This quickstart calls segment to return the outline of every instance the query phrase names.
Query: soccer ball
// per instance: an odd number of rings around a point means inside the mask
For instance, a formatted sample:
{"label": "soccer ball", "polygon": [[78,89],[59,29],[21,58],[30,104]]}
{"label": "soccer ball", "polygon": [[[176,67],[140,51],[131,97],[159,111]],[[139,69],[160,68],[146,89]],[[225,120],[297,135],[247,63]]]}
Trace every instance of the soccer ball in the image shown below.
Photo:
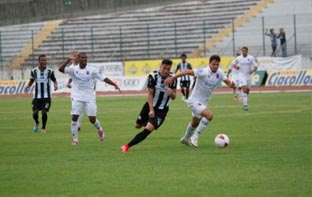
{"label": "soccer ball", "polygon": [[224,148],[228,146],[229,144],[229,139],[227,135],[223,134],[218,134],[215,138],[215,145],[220,148]]}

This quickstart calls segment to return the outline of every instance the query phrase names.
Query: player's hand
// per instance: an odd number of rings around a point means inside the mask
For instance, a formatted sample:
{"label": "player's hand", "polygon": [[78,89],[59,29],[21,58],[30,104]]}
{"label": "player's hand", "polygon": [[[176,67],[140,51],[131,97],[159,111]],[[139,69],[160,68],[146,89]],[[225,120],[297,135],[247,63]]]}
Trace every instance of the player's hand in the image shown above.
{"label": "player's hand", "polygon": [[71,83],[67,83],[67,87],[70,88],[72,88]]}
{"label": "player's hand", "polygon": [[57,84],[54,84],[54,90],[55,92],[58,88]]}
{"label": "player's hand", "polygon": [[240,68],[237,64],[234,64],[233,67],[234,68],[237,70],[241,69]]}
{"label": "player's hand", "polygon": [[235,87],[236,89],[236,86],[234,82],[232,80],[230,87],[234,89]]}
{"label": "player's hand", "polygon": [[165,79],[164,83],[165,85],[169,85],[173,82],[173,78],[171,77],[167,77],[169,78]]}
{"label": "player's hand", "polygon": [[77,51],[72,51],[69,56],[68,59],[75,60],[76,59],[78,55]]}
{"label": "player's hand", "polygon": [[28,93],[30,89],[29,85],[28,87],[27,85],[24,90],[24,93]]}
{"label": "player's hand", "polygon": [[121,92],[121,91],[118,85],[116,84],[114,85],[115,89],[119,91],[120,94]]}
{"label": "player's hand", "polygon": [[172,99],[175,99],[176,95],[175,91],[169,88],[167,91],[168,96]]}
{"label": "player's hand", "polygon": [[149,114],[148,114],[150,118],[154,118],[155,116],[155,111],[154,110],[150,110]]}

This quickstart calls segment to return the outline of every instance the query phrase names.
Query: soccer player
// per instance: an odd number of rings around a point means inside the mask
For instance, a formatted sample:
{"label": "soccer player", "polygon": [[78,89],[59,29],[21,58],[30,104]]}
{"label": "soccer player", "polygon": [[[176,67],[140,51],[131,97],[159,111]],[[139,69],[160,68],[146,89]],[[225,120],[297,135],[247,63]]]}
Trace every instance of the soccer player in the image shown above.
{"label": "soccer player", "polygon": [[128,143],[122,146],[121,149],[122,152],[128,152],[129,148],[139,143],[145,139],[148,135],[152,133],[152,131],[156,130],[162,125],[169,110],[169,106],[171,99],[174,100],[176,96],[176,91],[177,81],[173,80],[167,87],[164,83],[164,80],[169,77],[171,77],[170,71],[172,65],[172,61],[168,59],[164,59],[161,64],[160,69],[151,73],[148,77],[148,83],[147,85],[148,89],[147,98],[147,102],[143,106],[141,111],[136,121],[135,128],[140,128],[144,126],[144,129],[140,132]]}
{"label": "soccer player", "polygon": [[[186,75],[180,78],[180,84],[181,90],[183,97],[182,95],[182,100],[186,100],[187,101],[189,96],[190,80],[190,76],[188,75]],[[191,64],[186,61],[187,56],[184,53],[180,55],[181,61],[177,66],[175,73],[177,73],[179,70],[180,72],[185,70],[192,69],[192,68]]]}
{"label": "soccer player", "polygon": [[35,92],[33,93],[32,108],[33,113],[32,115],[35,122],[34,125],[33,130],[34,132],[38,132],[39,128],[39,117],[38,112],[41,111],[42,117],[42,122],[41,133],[44,134],[46,133],[46,124],[48,119],[48,115],[47,114],[49,111],[51,104],[51,80],[54,84],[54,90],[57,90],[58,86],[53,70],[49,68],[47,68],[47,59],[45,55],[39,55],[38,60],[39,66],[36,67],[31,70],[31,75],[30,80],[25,88],[25,92],[28,92],[33,83],[35,82]]}
{"label": "soccer player", "polygon": [[[235,102],[242,101],[242,96],[241,85],[240,87],[237,65],[233,64],[234,60],[229,64],[227,75],[227,78],[229,78],[230,73],[232,73],[231,75],[231,79],[235,84],[236,86],[233,90],[234,100]],[[237,89],[236,87],[238,87],[239,93],[240,94],[237,94],[236,89]],[[239,52],[237,55],[236,53],[236,57],[240,56]]]}
{"label": "soccer player", "polygon": [[173,77],[169,78],[165,80],[165,84],[170,84],[179,77],[187,75],[191,75],[196,77],[196,83],[191,95],[187,103],[192,112],[192,117],[191,121],[187,126],[185,134],[181,139],[181,143],[188,145],[198,146],[198,139],[204,128],[212,121],[213,117],[213,113],[209,110],[207,106],[207,102],[210,98],[212,94],[217,86],[218,82],[221,80],[225,83],[232,88],[234,88],[235,84],[226,78],[225,74],[219,66],[221,59],[218,55],[212,55],[209,60],[209,65],[206,67],[193,70],[186,70],[177,74]]}
{"label": "soccer player", "polygon": [[[72,64],[69,66],[79,66],[78,55],[77,53],[73,53],[74,57],[73,61],[72,59]],[[79,116],[77,123],[78,132],[79,131],[81,130],[81,122],[83,117],[83,113],[82,112]],[[73,84],[72,83],[72,78],[69,78],[67,83],[67,87],[70,88],[72,88],[72,85],[75,85]],[[71,96],[72,94],[72,89],[71,90]]]}
{"label": "soccer player", "polygon": [[239,81],[239,85],[240,85],[243,91],[242,93],[243,105],[243,110],[247,111],[248,109],[249,92],[251,87],[251,76],[257,69],[257,64],[256,59],[252,56],[248,54],[248,48],[246,47],[242,47],[241,52],[242,50],[242,55],[238,56],[233,62],[232,64],[234,68],[238,70]]}
{"label": "soccer player", "polygon": [[73,81],[74,85],[72,91],[72,103],[71,112],[72,116],[71,131],[73,138],[72,145],[76,145],[79,143],[78,138],[78,133],[77,122],[80,114],[82,114],[83,110],[86,110],[89,120],[94,126],[97,130],[100,141],[103,141],[105,136],[103,129],[100,122],[96,117],[97,110],[96,99],[96,91],[94,87],[96,78],[113,86],[120,92],[120,89],[117,84],[116,84],[108,78],[98,69],[87,65],[87,54],[82,52],[81,51],[78,55],[79,66],[67,66],[75,57],[76,52],[72,52],[65,62],[59,67],[59,71],[63,73],[69,74]]}

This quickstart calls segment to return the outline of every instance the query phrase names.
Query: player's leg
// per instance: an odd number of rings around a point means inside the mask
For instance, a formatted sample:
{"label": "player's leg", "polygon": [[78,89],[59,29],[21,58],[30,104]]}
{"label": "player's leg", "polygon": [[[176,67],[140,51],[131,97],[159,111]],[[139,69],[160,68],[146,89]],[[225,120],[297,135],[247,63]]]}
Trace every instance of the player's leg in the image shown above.
{"label": "player's leg", "polygon": [[198,142],[200,134],[202,133],[204,129],[208,126],[209,122],[211,122],[213,118],[213,113],[208,109],[206,109],[202,111],[201,116],[204,117],[200,120],[199,124],[191,138],[191,142],[193,146],[198,147]]}
{"label": "player's leg", "polygon": [[185,96],[185,100],[188,100],[189,96],[189,95],[190,81],[186,81],[185,84],[186,82],[185,86],[186,84],[185,90],[186,88]]}
{"label": "player's leg", "polygon": [[182,96],[182,100],[184,101],[186,97],[185,90],[185,81],[180,81],[180,85]]}
{"label": "player's leg", "polygon": [[72,145],[77,145],[79,141],[78,138],[78,123],[79,113],[80,115],[83,111],[84,107],[84,102],[73,100],[72,101],[72,108],[71,112],[72,116],[71,127],[72,139],[73,137]]}
{"label": "player's leg", "polygon": [[135,127],[136,128],[138,129],[143,127],[144,125],[145,127],[149,118],[148,113],[149,113],[149,109],[148,102],[146,102],[143,106],[141,110],[139,115],[136,120]]}
{"label": "player's leg", "polygon": [[77,124],[78,130],[79,132],[81,128],[80,129],[81,125],[81,122],[83,118],[83,114],[82,112],[79,116]]}
{"label": "player's leg", "polygon": [[242,87],[242,91],[243,105],[243,110],[248,110],[248,90],[247,85],[243,85]]}
{"label": "player's leg", "polygon": [[98,134],[100,141],[103,141],[105,137],[105,135],[102,127],[100,121],[96,118],[97,108],[96,103],[94,102],[87,102],[86,104],[86,108],[87,114],[89,118],[89,120],[97,130],[98,132]]}
{"label": "player's leg", "polygon": [[39,128],[39,117],[38,113],[40,109],[40,103],[38,99],[33,99],[32,102],[32,116],[34,120],[34,125],[33,130],[34,132],[38,132]]}
{"label": "player's leg", "polygon": [[[139,132],[130,142],[126,144],[121,147],[122,152],[126,152],[130,149],[129,148],[141,142],[146,139],[146,137],[150,134],[156,129],[157,129],[161,126],[165,119],[168,110],[162,110],[160,111],[155,111],[155,116],[154,118],[150,118],[149,117],[148,122],[143,131]],[[148,117],[148,114],[147,115]]]}
{"label": "player's leg", "polygon": [[42,124],[41,133],[44,134],[46,133],[46,126],[48,118],[48,114],[51,104],[51,99],[43,99],[43,102],[41,107],[42,111],[41,109],[42,115]]}

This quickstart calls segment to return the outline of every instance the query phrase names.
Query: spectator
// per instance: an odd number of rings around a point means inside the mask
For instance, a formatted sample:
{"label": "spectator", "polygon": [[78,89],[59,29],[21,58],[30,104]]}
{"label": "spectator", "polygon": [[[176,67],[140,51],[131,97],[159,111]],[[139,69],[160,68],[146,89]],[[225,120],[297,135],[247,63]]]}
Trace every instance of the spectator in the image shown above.
{"label": "spectator", "polygon": [[269,34],[268,31],[268,29],[266,29],[265,35],[269,36],[271,41],[272,52],[271,56],[274,57],[276,57],[277,39],[277,37],[276,33],[275,33],[273,28],[269,30]]}
{"label": "spectator", "polygon": [[280,43],[282,51],[282,57],[287,57],[287,51],[286,40],[286,36],[285,32],[283,28],[280,28],[280,31],[278,36],[277,37],[279,40],[280,38]]}

